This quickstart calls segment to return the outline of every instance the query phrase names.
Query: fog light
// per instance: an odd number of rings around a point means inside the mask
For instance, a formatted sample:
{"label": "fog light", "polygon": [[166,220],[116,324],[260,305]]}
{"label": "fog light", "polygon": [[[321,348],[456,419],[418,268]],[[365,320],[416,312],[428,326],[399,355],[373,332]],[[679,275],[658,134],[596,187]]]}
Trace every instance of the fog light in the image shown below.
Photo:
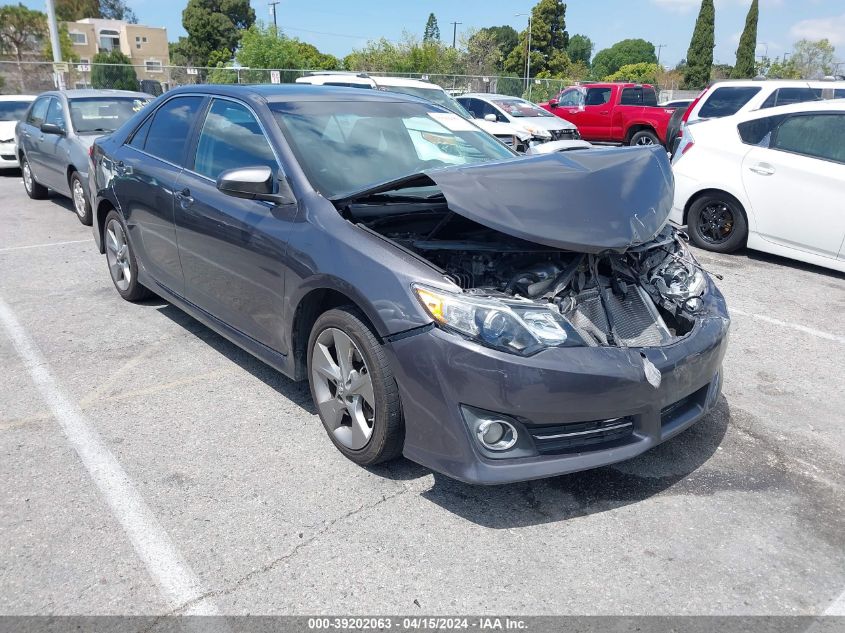
{"label": "fog light", "polygon": [[497,451],[503,451],[513,447],[517,440],[517,431],[511,424],[503,420],[484,420],[477,427],[476,434],[479,441],[486,449]]}

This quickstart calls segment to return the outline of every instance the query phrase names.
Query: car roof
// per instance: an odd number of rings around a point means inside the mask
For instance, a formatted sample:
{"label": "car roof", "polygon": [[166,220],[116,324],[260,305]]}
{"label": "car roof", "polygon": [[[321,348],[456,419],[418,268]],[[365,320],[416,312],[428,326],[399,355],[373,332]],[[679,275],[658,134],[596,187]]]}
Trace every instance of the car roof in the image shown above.
{"label": "car roof", "polygon": [[37,97],[34,95],[0,95],[0,101],[32,101]]}
{"label": "car roof", "polygon": [[692,130],[702,130],[706,129],[713,130],[734,127],[741,123],[781,115],[818,112],[845,112],[845,99],[832,99],[825,100],[795,103],[786,105],[748,111],[722,117],[709,119],[699,119],[689,122]]}
{"label": "car roof", "polygon": [[105,89],[73,89],[60,91],[56,90],[43,93],[37,96],[51,95],[49,96],[59,96],[63,95],[68,99],[103,97],[130,97],[150,99],[154,97],[147,93],[136,91]]}
{"label": "car roof", "polygon": [[428,101],[394,92],[374,90],[364,90],[354,87],[343,87],[295,83],[287,84],[237,85],[209,84],[201,84],[179,87],[164,94],[168,96],[185,93],[194,93],[245,98],[258,97],[270,102],[309,101],[371,101],[392,102],[405,101],[432,104]]}
{"label": "car roof", "polygon": [[769,87],[773,88],[790,87],[805,87],[809,85],[817,86],[818,85],[823,86],[840,87],[845,84],[845,81],[837,80],[825,80],[819,79],[815,80],[805,79],[726,79],[714,81],[709,88],[713,88],[729,86],[746,87]]}
{"label": "car roof", "polygon": [[425,89],[442,90],[444,89],[436,84],[426,81],[415,79],[397,77],[370,75],[370,78],[379,85],[388,86],[394,86],[417,87]]}
{"label": "car roof", "polygon": [[463,98],[465,97],[482,99],[514,99],[522,101],[528,101],[523,98],[511,95],[502,94],[494,93],[465,93],[455,98]]}

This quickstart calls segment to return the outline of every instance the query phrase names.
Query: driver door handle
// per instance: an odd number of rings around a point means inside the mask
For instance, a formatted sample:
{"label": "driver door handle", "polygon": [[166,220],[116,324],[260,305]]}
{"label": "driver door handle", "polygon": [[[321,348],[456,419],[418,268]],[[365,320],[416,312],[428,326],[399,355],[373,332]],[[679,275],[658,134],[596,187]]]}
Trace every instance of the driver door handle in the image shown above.
{"label": "driver door handle", "polygon": [[759,163],[749,166],[749,168],[751,171],[760,175],[769,176],[774,174],[776,170],[770,165],[766,163]]}
{"label": "driver door handle", "polygon": [[194,199],[191,195],[189,188],[185,188],[180,191],[176,193],[176,197],[180,204],[181,208],[186,208],[194,202]]}

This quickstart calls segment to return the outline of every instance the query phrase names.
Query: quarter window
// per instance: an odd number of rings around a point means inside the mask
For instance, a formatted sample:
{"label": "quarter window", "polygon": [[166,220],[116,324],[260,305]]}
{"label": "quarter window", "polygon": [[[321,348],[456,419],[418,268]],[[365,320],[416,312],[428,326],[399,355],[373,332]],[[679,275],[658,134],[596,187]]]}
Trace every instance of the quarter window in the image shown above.
{"label": "quarter window", "polygon": [[134,133],[129,143],[130,146],[140,150],[144,150],[146,139],[154,117],[150,115],[144,122]]}
{"label": "quarter window", "polygon": [[781,88],[774,91],[766,100],[762,105],[761,109],[797,103],[819,100],[823,97],[821,89],[817,89],[806,87],[792,87],[790,88]]}
{"label": "quarter window", "polygon": [[146,152],[161,159],[178,165],[182,165],[189,134],[194,121],[198,114],[203,98],[198,96],[187,96],[173,98],[160,107],[155,114],[147,134],[144,146]]}
{"label": "quarter window", "polygon": [[49,104],[52,98],[47,97],[43,97],[36,100],[27,118],[27,122],[35,127],[39,127],[44,122]]}
{"label": "quarter window", "polygon": [[254,115],[243,105],[225,100],[213,100],[198,140],[194,171],[211,179],[216,179],[222,171],[239,167],[256,166],[268,166],[276,170],[278,166],[271,147]]}
{"label": "quarter window", "polygon": [[838,162],[845,164],[845,114],[814,114],[795,116],[787,119],[777,130],[772,148],[775,149]]}
{"label": "quarter window", "polygon": [[62,105],[57,98],[52,98],[46,114],[45,123],[53,124],[64,130],[65,128],[65,122]]}
{"label": "quarter window", "polygon": [[715,89],[702,106],[699,111],[698,116],[702,118],[718,118],[735,114],[753,98],[762,89],[759,87],[749,87],[729,86]]}
{"label": "quarter window", "polygon": [[788,115],[777,115],[744,122],[738,125],[738,132],[743,143],[750,145],[758,145],[764,147],[769,147],[771,134],[786,117]]}

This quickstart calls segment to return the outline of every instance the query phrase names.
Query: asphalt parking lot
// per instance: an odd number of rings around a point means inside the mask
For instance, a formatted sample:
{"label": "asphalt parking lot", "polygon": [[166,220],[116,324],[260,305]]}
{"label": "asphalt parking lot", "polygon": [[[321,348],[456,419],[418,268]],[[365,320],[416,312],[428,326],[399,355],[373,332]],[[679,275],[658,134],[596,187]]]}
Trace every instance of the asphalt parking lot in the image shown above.
{"label": "asphalt parking lot", "polygon": [[78,223],[68,200],[29,201],[17,173],[0,174],[0,479],[4,483],[0,504],[0,614],[99,614],[213,612],[240,614],[506,613],[523,614],[845,614],[845,440],[845,275],[751,252],[728,256],[699,253],[702,265],[725,278],[719,284],[734,315],[723,397],[715,413],[685,433],[637,459],[611,467],[537,482],[490,488],[466,486],[404,460],[366,471],[343,458],[326,437],[305,385],[290,382],[162,300],[132,306],[117,296],[88,228]]}

